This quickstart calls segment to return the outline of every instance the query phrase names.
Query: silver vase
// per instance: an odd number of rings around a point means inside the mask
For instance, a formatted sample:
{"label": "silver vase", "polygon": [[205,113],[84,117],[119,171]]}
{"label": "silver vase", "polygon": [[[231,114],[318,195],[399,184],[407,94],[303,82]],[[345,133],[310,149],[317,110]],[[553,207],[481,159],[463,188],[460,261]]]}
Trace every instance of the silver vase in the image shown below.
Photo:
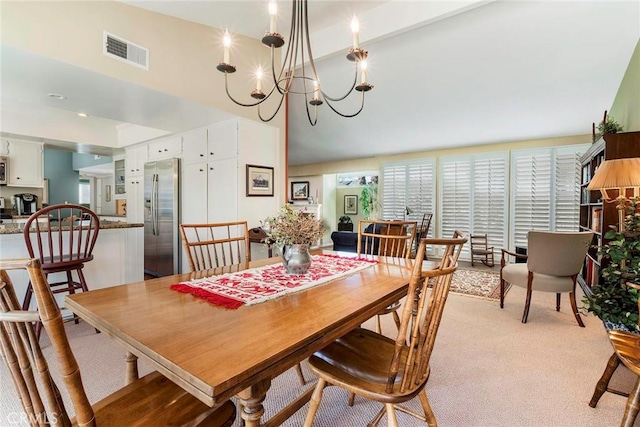
{"label": "silver vase", "polygon": [[309,250],[309,246],[305,244],[295,244],[291,245],[286,245],[280,248],[280,252],[286,272],[292,274],[306,274],[311,264],[312,259]]}

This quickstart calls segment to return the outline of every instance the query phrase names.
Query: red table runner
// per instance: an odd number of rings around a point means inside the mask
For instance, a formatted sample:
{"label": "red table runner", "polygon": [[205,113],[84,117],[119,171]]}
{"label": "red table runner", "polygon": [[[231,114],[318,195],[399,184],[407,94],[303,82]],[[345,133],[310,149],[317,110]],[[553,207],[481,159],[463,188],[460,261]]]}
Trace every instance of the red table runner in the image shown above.
{"label": "red table runner", "polygon": [[377,263],[377,261],[368,259],[343,257],[332,255],[313,255],[311,267],[305,275],[287,274],[282,263],[237,272],[203,278],[171,285],[171,289],[181,292],[188,293],[225,308],[236,309],[243,305],[252,305],[290,293],[331,281],[339,277],[347,276]]}

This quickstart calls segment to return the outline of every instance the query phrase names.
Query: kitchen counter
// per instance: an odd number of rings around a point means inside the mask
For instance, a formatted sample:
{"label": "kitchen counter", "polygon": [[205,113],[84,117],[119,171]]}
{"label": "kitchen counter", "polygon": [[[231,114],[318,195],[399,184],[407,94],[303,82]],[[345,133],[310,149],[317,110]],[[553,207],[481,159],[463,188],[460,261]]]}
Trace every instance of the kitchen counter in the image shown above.
{"label": "kitchen counter", "polygon": [[[140,223],[131,223],[111,221],[100,221],[100,229],[103,230],[114,229],[131,228],[144,227],[144,224]],[[0,235],[5,234],[23,234],[23,228],[20,227],[20,224],[13,223],[9,224],[0,224]],[[68,227],[63,226],[63,230]],[[34,232],[33,228],[31,232]]]}
{"label": "kitchen counter", "polygon": [[[144,224],[138,223],[114,222],[101,222],[101,227],[93,253],[94,259],[86,263],[83,271],[90,290],[128,283],[137,282],[144,279]],[[7,224],[0,231],[0,255],[3,259],[28,257],[26,246],[23,233],[18,224]],[[23,299],[28,281],[28,277],[22,272],[10,272],[19,301]],[[50,281],[55,282],[61,280],[64,273],[53,273],[48,276]],[[63,306],[65,293],[55,294],[56,299],[61,307]],[[68,233],[63,225],[63,241],[68,241]],[[35,238],[35,232],[31,232],[32,243]]]}

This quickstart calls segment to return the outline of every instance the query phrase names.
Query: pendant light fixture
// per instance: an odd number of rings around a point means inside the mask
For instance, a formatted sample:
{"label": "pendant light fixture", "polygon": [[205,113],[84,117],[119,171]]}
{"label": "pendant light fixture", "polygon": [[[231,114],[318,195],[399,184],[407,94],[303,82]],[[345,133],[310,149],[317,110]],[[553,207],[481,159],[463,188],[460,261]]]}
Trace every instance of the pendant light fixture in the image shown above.
{"label": "pendant light fixture", "polygon": [[[323,90],[312,53],[309,35],[307,0],[292,0],[291,27],[281,68],[277,67],[275,62],[276,50],[286,45],[283,36],[277,32],[277,5],[275,0],[270,0],[269,5],[270,25],[262,40],[263,44],[271,49],[271,74],[274,82],[265,94],[262,89],[263,70],[259,66],[256,75],[256,88],[249,94],[256,101],[248,103],[240,102],[229,93],[228,76],[236,71],[236,67],[230,63],[231,36],[225,29],[223,40],[223,60],[216,68],[225,74],[225,89],[228,97],[239,106],[248,107],[257,107],[259,118],[266,123],[274,118],[282,106],[285,96],[296,94],[304,96],[307,116],[310,124],[315,127],[318,117],[317,108],[325,102],[332,111],[345,118],[355,117],[363,110],[365,94],[374,87],[367,82],[367,51],[359,47],[359,23],[354,15],[351,25],[353,36],[353,44],[345,57],[354,64],[355,73],[352,85],[346,93],[337,97],[331,96]],[[357,111],[349,113],[340,112],[335,104],[346,99],[354,90],[361,93],[361,102]],[[263,115],[260,105],[272,97],[279,98],[276,109],[270,114]],[[358,74],[360,74],[360,81],[358,84]]]}

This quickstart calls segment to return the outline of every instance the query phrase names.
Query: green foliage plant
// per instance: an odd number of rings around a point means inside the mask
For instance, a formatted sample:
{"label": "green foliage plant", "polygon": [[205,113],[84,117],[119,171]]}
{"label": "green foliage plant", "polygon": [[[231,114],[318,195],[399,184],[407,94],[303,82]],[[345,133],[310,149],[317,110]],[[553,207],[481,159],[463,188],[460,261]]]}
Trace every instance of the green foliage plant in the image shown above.
{"label": "green foliage plant", "polygon": [[339,223],[342,224],[347,224],[352,223],[352,221],[351,217],[347,215],[344,215],[339,218]]}
{"label": "green foliage plant", "polygon": [[640,198],[635,198],[625,205],[624,227],[622,231],[613,225],[604,237],[610,240],[598,249],[598,256],[610,262],[601,270],[602,282],[592,287],[592,295],[584,297],[583,302],[586,306],[587,311],[593,313],[602,320],[618,325],[622,325],[631,331],[638,332],[638,290],[626,285],[627,282],[640,284],[640,213],[638,209]]}
{"label": "green foliage plant", "polygon": [[363,217],[368,220],[373,212],[374,213],[377,209],[378,184],[373,182],[362,187],[360,201]]}
{"label": "green foliage plant", "polygon": [[605,120],[601,121],[598,126],[598,130],[601,135],[606,134],[613,134],[619,132],[623,130],[622,126],[611,116],[607,116]]}

